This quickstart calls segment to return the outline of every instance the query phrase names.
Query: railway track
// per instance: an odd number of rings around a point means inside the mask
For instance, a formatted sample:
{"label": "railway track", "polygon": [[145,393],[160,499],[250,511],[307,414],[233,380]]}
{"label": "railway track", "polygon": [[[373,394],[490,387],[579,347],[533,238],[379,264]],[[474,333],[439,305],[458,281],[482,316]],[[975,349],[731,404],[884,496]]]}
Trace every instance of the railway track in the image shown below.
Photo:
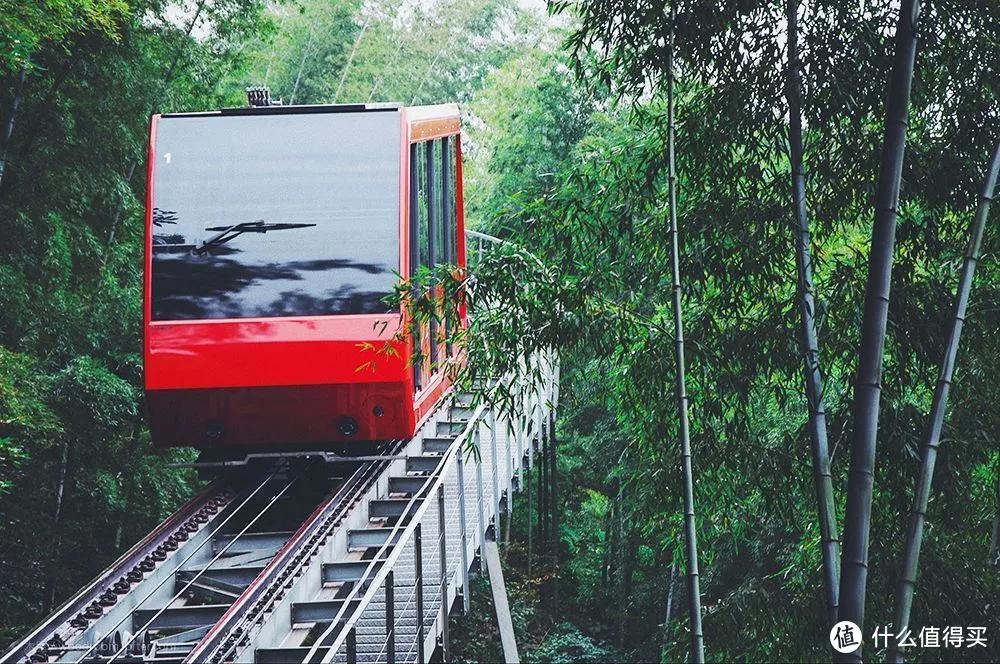
{"label": "railway track", "polygon": [[[426,662],[438,648],[447,649],[447,618],[456,600],[468,608],[467,579],[488,533],[518,486],[522,463],[530,464],[555,400],[556,364],[552,365],[527,414],[516,421],[499,423],[485,406],[472,408],[468,395],[450,397],[435,410],[411,440],[387,442],[376,455],[358,458],[323,457],[324,463],[299,457],[270,460],[265,470],[230,472],[204,489],[5,653],[1,662],[149,663],[214,662]],[[465,454],[471,445],[479,454]]]}
{"label": "railway track", "polygon": [[[223,617],[292,537],[298,525],[310,522],[315,505],[337,494],[348,478],[304,469],[287,468],[266,473],[218,480],[190,500],[14,646],[3,656],[3,662],[182,661],[194,646]],[[350,474],[367,463],[349,462],[340,465]]]}

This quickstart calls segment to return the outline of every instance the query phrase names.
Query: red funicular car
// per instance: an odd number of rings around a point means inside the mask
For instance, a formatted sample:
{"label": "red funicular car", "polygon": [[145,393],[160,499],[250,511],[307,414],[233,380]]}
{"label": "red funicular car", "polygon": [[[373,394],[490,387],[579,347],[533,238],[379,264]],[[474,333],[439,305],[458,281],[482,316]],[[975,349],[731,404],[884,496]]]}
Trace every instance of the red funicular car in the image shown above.
{"label": "red funicular car", "polygon": [[[409,438],[448,385],[441,371],[432,371],[447,350],[433,329],[420,334],[427,362],[411,367],[412,339],[395,339],[402,315],[384,302],[399,280],[420,265],[465,264],[459,111],[455,105],[412,107],[357,105],[262,106],[203,113],[164,114],[152,117],[149,153],[145,282],[145,385],[151,430],[155,445],[209,448],[317,448],[333,443]],[[394,343],[399,357],[380,355],[372,367],[371,347]]]}

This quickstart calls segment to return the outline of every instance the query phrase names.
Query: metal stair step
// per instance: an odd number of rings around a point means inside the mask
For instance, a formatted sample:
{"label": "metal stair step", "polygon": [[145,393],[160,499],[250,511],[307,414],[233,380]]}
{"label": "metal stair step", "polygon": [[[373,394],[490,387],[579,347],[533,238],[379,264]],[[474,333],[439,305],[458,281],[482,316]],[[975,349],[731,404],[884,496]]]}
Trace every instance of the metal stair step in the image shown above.
{"label": "metal stair step", "polygon": [[386,544],[391,537],[395,543],[402,534],[403,528],[397,529],[389,527],[383,528],[374,528],[354,529],[348,530],[348,550],[356,551],[371,548],[380,548]]}
{"label": "metal stair step", "polygon": [[360,561],[343,561],[322,563],[321,572],[323,583],[342,583],[359,581],[368,569],[374,563],[368,575],[372,576],[377,573],[384,560],[362,560]]}
{"label": "metal stair step", "polygon": [[[343,599],[334,599],[303,602],[293,602],[291,608],[291,620],[292,624],[323,622],[331,622],[337,615],[347,602]],[[353,611],[359,604],[359,599],[350,600],[350,606],[347,611]],[[350,615],[346,611],[344,615]]]}
{"label": "metal stair step", "polygon": [[454,422],[446,420],[438,420],[436,427],[436,432],[438,437],[450,436],[454,437],[459,435],[466,427],[468,423],[462,422]]}
{"label": "metal stair step", "polygon": [[448,437],[427,437],[422,440],[422,451],[426,454],[442,454],[448,451],[454,442],[454,438]]}
{"label": "metal stair step", "polygon": [[442,456],[430,455],[422,456],[408,456],[406,460],[406,471],[410,473],[432,473],[436,471],[442,460]]}
{"label": "metal stair step", "polygon": [[427,477],[389,477],[389,493],[413,494],[420,490],[427,484],[429,484]]}

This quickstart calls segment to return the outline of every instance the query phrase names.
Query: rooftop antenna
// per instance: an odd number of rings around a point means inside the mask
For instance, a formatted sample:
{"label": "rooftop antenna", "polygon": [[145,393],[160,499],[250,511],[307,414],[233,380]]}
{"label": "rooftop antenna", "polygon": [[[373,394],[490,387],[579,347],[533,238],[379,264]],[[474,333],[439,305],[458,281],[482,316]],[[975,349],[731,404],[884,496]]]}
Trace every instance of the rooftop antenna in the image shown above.
{"label": "rooftop antenna", "polygon": [[283,105],[282,100],[272,100],[269,88],[265,86],[251,86],[246,88],[248,106],[253,107],[260,107],[279,106]]}

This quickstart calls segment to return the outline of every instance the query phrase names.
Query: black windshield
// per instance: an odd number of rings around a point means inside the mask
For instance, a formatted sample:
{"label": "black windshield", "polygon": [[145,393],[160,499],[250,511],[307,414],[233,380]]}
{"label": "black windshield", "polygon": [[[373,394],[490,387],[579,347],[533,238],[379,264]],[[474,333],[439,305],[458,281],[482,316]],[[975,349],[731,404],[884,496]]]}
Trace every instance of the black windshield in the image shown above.
{"label": "black windshield", "polygon": [[152,319],[169,320],[378,313],[387,311],[383,299],[393,288],[399,263],[399,200],[400,120],[397,111],[378,112],[223,116],[163,117],[157,125],[154,172]]}

